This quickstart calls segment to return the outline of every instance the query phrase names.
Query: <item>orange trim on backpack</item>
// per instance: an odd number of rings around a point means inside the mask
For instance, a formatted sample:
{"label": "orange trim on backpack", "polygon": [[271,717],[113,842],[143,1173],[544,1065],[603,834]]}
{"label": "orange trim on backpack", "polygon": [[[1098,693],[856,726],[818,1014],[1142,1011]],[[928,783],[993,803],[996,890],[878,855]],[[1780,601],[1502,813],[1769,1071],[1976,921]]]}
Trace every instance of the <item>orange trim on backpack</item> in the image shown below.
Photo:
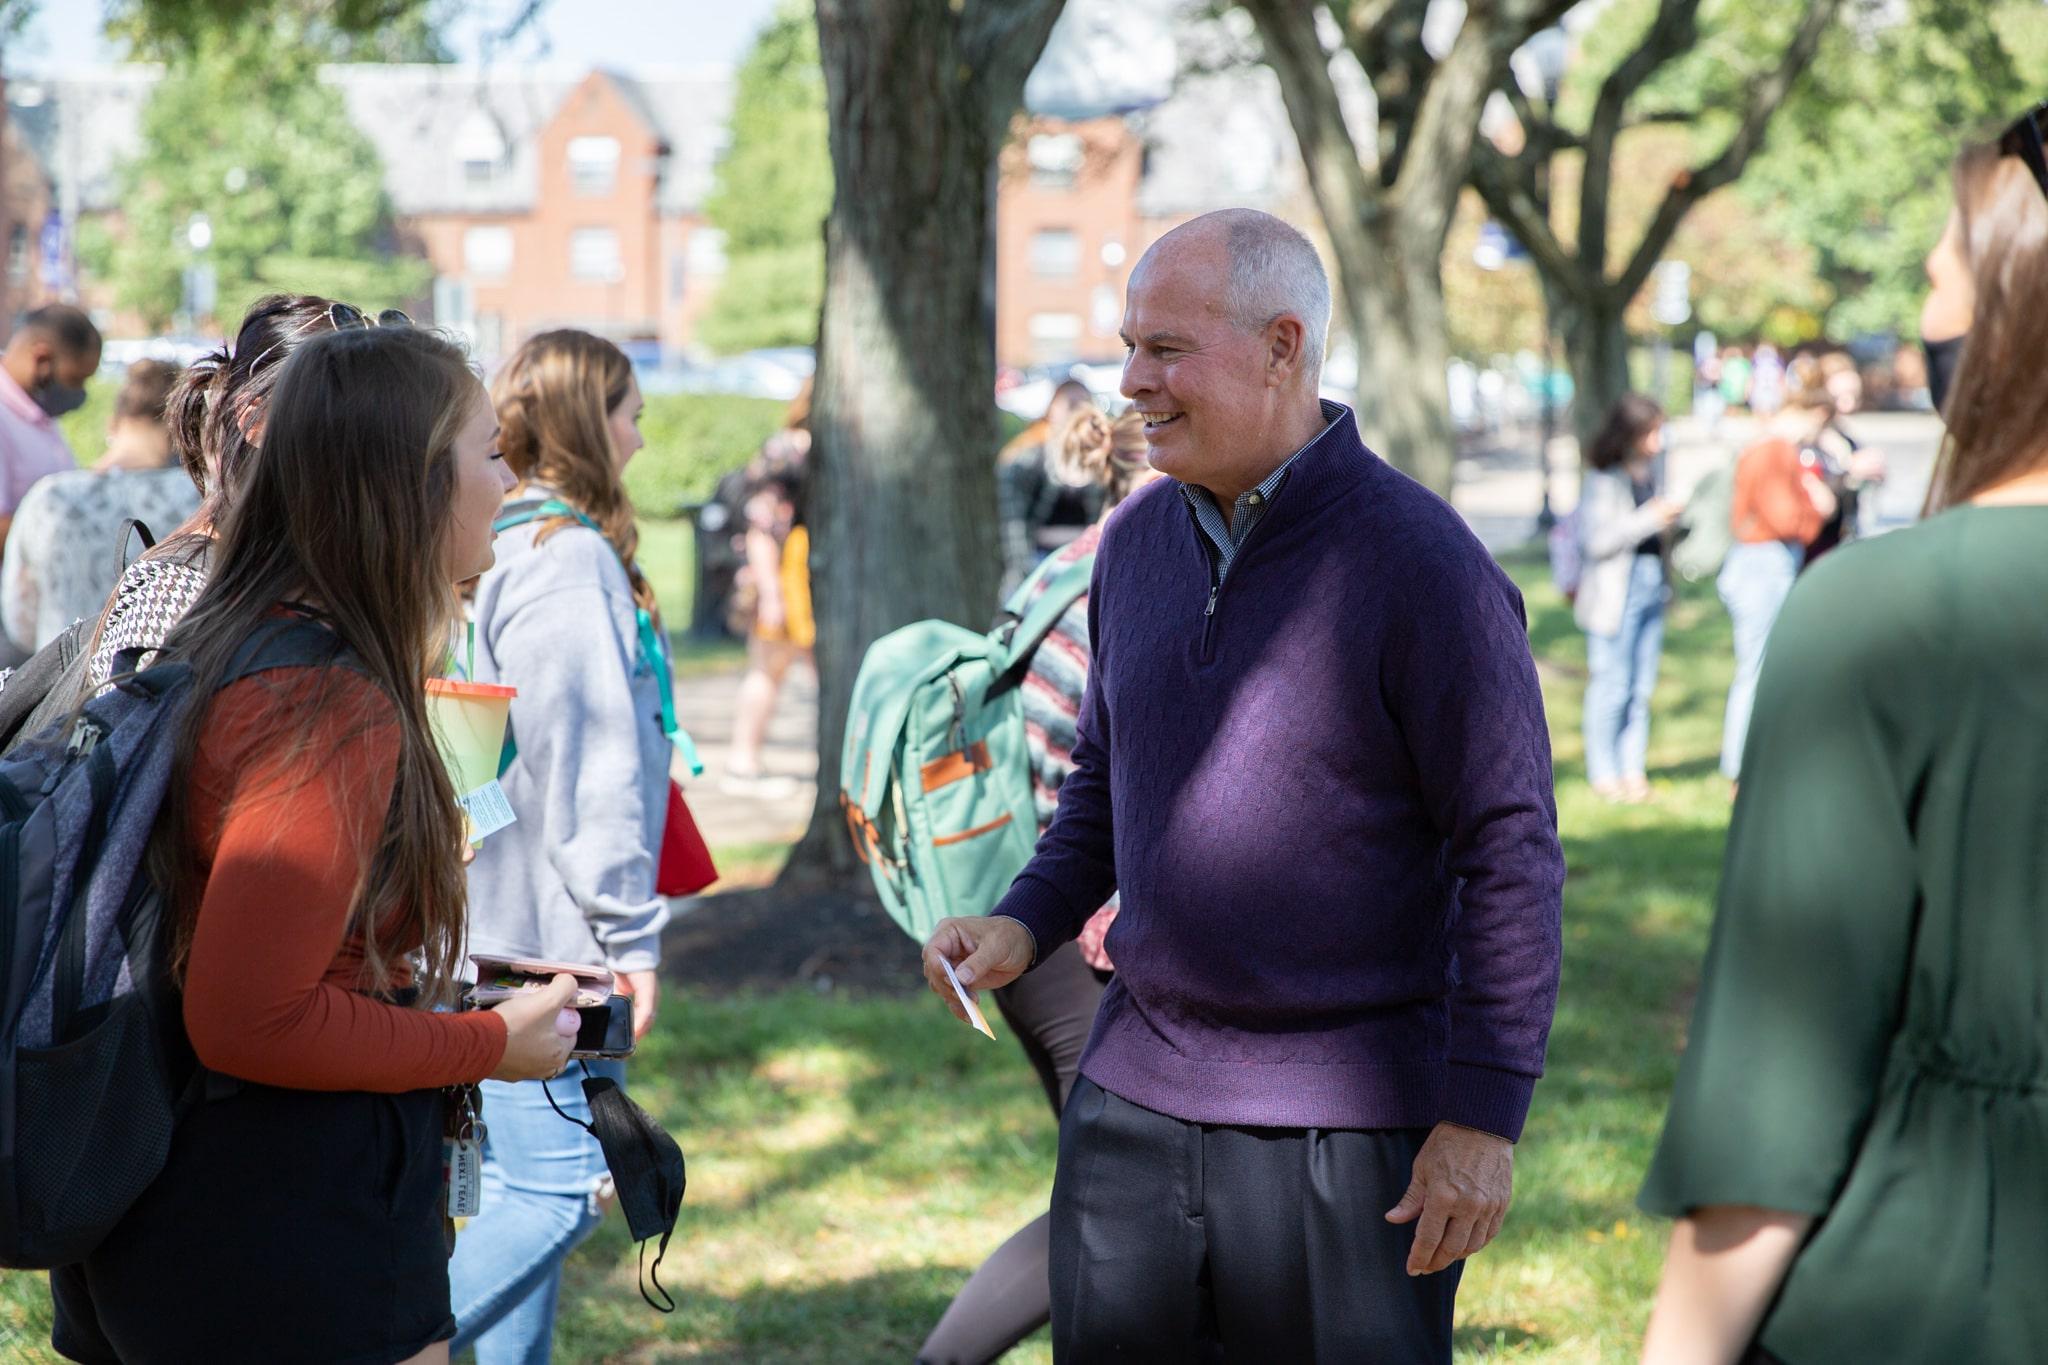
{"label": "orange trim on backpack", "polygon": [[969,778],[992,768],[992,759],[985,741],[980,741],[966,748],[943,756],[923,765],[921,771],[923,789],[927,794],[954,782]]}
{"label": "orange trim on backpack", "polygon": [[955,834],[933,837],[932,842],[934,846],[946,846],[962,842],[996,830],[1010,824],[1013,818],[1012,814],[1006,813],[998,819],[978,827]]}

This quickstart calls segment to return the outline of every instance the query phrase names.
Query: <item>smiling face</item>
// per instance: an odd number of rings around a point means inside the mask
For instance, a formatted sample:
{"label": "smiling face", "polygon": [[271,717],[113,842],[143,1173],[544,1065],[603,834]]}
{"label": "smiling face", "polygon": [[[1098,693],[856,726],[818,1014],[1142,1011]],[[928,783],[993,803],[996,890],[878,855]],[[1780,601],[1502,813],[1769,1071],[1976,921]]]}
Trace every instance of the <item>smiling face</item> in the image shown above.
{"label": "smiling face", "polygon": [[1276,434],[1292,428],[1281,418],[1300,365],[1302,328],[1298,320],[1286,316],[1257,331],[1240,326],[1227,311],[1231,265],[1223,232],[1182,229],[1162,239],[1148,252],[1130,278],[1122,335],[1128,352],[1120,390],[1143,418],[1153,468],[1227,500],[1253,485],[1275,461],[1270,446]]}
{"label": "smiling face", "polygon": [[479,384],[470,411],[454,440],[451,455],[454,471],[454,484],[450,507],[451,525],[447,543],[449,581],[462,583],[487,571],[495,563],[493,522],[516,479],[500,453],[498,420],[487,395]]}

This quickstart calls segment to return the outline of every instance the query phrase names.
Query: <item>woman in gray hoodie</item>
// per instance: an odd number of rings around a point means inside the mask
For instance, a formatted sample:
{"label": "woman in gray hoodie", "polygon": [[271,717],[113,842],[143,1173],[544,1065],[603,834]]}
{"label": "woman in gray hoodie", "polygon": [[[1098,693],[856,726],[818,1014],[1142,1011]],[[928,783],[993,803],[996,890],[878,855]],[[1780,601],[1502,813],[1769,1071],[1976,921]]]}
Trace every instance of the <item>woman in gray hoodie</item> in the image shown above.
{"label": "woman in gray hoodie", "polygon": [[1656,457],[1662,450],[1665,413],[1652,399],[1631,392],[1617,401],[1590,447],[1577,517],[1583,567],[1574,604],[1576,621],[1586,633],[1589,675],[1584,698],[1584,731],[1587,775],[1596,793],[1611,801],[1642,801],[1651,794],[1645,770],[1652,698],[1660,660],[1668,582],[1668,544],[1663,533],[1675,523],[1682,506],[1657,494],[1654,479]]}
{"label": "woman in gray hoodie", "polygon": [[[628,360],[611,342],[566,329],[534,336],[507,363],[493,386],[505,458],[521,481],[501,515],[496,565],[478,581],[475,596],[475,680],[515,686],[510,725],[516,756],[500,781],[518,820],[484,840],[469,870],[469,952],[603,966],[632,998],[636,1040],[655,1020],[660,935],[670,912],[656,885],[673,751],[668,664],[653,593],[637,565],[635,515],[619,475],[643,442],[637,426],[642,401]],[[558,1116],[539,1083],[486,1083],[483,1211],[459,1240],[450,1269],[460,1351],[473,1344],[480,1364],[547,1359],[563,1260],[599,1222],[605,1165],[597,1142]],[[574,1083],[554,1087],[553,1104],[586,1123],[588,1104]],[[623,1081],[623,1062],[591,1061],[590,1071]]]}

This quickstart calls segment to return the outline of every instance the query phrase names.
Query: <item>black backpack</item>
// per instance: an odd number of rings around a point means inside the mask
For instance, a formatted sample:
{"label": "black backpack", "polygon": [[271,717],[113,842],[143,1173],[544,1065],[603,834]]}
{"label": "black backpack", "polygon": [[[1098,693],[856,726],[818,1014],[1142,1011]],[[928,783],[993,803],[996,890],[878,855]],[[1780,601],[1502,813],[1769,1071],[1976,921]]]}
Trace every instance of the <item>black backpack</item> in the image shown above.
{"label": "black backpack", "polygon": [[[144,857],[168,785],[179,721],[200,698],[182,661],[117,678],[111,691],[82,705],[67,723],[40,733],[0,760],[0,1266],[29,1270],[77,1263],[95,1248],[163,1169],[175,1121],[198,1096],[200,1073],[183,1031],[181,998],[169,971],[171,916]],[[267,621],[241,648],[222,685],[277,668],[353,665],[338,636],[309,620]]]}

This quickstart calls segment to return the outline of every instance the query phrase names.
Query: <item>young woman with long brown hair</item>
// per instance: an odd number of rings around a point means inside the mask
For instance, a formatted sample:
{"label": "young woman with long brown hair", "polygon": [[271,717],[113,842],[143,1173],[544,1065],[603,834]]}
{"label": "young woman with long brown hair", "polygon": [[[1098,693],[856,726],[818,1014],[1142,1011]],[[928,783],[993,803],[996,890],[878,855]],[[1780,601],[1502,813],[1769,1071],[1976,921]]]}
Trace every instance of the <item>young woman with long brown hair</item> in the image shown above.
{"label": "young woman with long brown hair", "polygon": [[1832,552],[1799,580],[1780,618],[1757,695],[1711,948],[1671,1113],[1641,1201],[1646,1209],[1678,1218],[1645,1349],[1650,1363],[2038,1360],[2048,1335],[2048,1222],[2048,1169],[2039,1158],[2048,1112],[2048,985],[2041,836],[2048,805],[2048,387],[2039,376],[2048,341],[2048,104],[1990,143],[1966,147],[1955,166],[1956,213],[1928,265],[1941,297],[1929,316],[1968,319],[1926,522]]}
{"label": "young woman with long brown hair", "polygon": [[[570,1050],[561,1018],[573,981],[481,1014],[433,1012],[450,997],[465,915],[459,812],[425,715],[424,681],[442,664],[458,583],[491,564],[491,522],[507,486],[487,396],[454,345],[409,327],[316,336],[287,362],[267,405],[263,452],[217,532],[206,589],[163,648],[192,669],[197,701],[183,726],[149,864],[174,906],[174,957],[189,1044],[208,1074],[205,1101],[177,1126],[165,1171],[85,1264],[53,1272],[57,1349],[78,1361],[444,1361],[451,1333],[441,1175],[444,1087],[555,1075]],[[333,635],[333,664],[272,670],[221,687],[250,639],[282,618],[313,623]]]}
{"label": "young woman with long brown hair", "polygon": [[[634,1000],[634,1034],[643,1036],[655,1018],[661,930],[670,912],[655,883],[668,806],[673,706],[666,648],[654,593],[636,563],[637,527],[620,472],[643,443],[637,425],[642,403],[629,362],[616,346],[588,333],[564,330],[536,335],[508,361],[492,386],[506,460],[520,483],[502,518],[497,563],[475,587],[476,680],[516,686],[510,713],[516,756],[501,780],[519,821],[486,840],[470,869],[471,951],[606,966]],[[597,1223],[604,1157],[595,1140],[564,1122],[555,1108],[588,1122],[587,1101],[576,1086],[557,1087],[552,1099],[539,1086],[489,1083],[485,1088],[484,1203],[451,1264],[459,1350],[474,1344],[480,1364],[547,1359],[563,1259]],[[624,1063],[591,1061],[590,1071],[624,1082]]]}

